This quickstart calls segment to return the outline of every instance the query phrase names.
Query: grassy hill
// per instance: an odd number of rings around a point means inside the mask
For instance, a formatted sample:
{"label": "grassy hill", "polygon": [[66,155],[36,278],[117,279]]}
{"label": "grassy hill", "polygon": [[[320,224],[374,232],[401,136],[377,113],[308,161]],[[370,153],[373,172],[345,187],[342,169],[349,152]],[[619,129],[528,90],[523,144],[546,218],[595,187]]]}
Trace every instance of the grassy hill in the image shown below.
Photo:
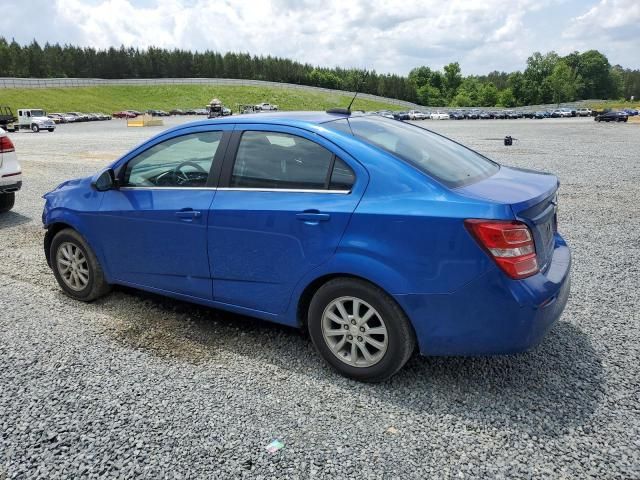
{"label": "grassy hill", "polygon": [[[170,110],[174,108],[202,108],[214,97],[218,98],[236,113],[236,104],[253,104],[267,102],[278,105],[281,110],[324,110],[334,107],[346,107],[350,101],[351,97],[335,93],[316,92],[302,89],[293,89],[246,86],[174,85],[162,85],[160,86],[113,86],[50,88],[18,88],[0,89],[0,105],[9,105],[15,113],[17,108],[42,108],[48,112],[62,112],[73,111],[110,113],[125,109],[145,110],[156,109]],[[356,99],[351,109],[372,110],[389,109],[400,110],[401,106],[363,99]]]}

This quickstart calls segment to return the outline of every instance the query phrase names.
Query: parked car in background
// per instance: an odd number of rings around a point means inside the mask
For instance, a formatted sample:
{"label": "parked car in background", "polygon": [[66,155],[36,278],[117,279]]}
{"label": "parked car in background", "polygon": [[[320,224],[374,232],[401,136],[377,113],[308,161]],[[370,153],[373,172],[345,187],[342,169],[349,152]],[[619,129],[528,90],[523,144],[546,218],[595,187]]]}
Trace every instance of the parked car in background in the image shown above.
{"label": "parked car in background", "polygon": [[490,113],[486,111],[481,111],[479,115],[479,119],[490,119],[492,118]]}
{"label": "parked car in background", "polygon": [[198,108],[194,109],[196,115],[204,115],[208,116],[209,115],[209,111],[205,108]]}
{"label": "parked car in background", "polygon": [[188,109],[184,111],[185,116],[186,115],[195,115],[197,114],[196,109]]}
{"label": "parked car in background", "polygon": [[405,121],[406,120],[410,120],[410,116],[408,112],[404,111],[399,111],[401,112],[394,112],[393,115],[394,119],[399,120]]}
{"label": "parked car in background", "polygon": [[179,109],[173,109],[169,111],[170,116],[171,115],[184,115],[185,113],[183,110]]}
{"label": "parked car in background", "polygon": [[577,116],[582,117],[586,117],[591,116],[592,112],[591,109],[587,108],[578,108],[576,111]]}
{"label": "parked car in background", "polygon": [[16,154],[14,145],[4,129],[0,128],[0,213],[6,212],[12,209],[15,203],[15,194],[22,188],[22,172]]}
{"label": "parked car in background", "polygon": [[74,117],[74,121],[79,122],[87,121],[90,119],[87,115],[80,112],[67,112],[66,114],[70,116]]}
{"label": "parked car in background", "polygon": [[449,111],[449,118],[452,120],[464,120],[465,118],[465,113],[462,111],[459,110]]}
{"label": "parked car in background", "polygon": [[222,106],[222,116],[230,116],[232,115],[232,111],[230,108]]}
{"label": "parked car in background", "polygon": [[71,298],[89,302],[107,293],[111,285],[124,285],[292,326],[305,326],[320,355],[341,374],[361,381],[381,381],[398,372],[416,350],[425,355],[476,355],[516,353],[537,345],[562,312],[569,297],[571,254],[557,227],[558,179],[552,174],[502,166],[449,139],[412,124],[379,117],[318,112],[259,114],[195,122],[170,129],[138,146],[94,176],[66,181],[44,196],[44,253],[60,288]]}
{"label": "parked car in background", "polygon": [[117,112],[113,112],[112,117],[117,118],[124,118],[126,119],[131,118],[135,118],[137,115],[129,111],[121,111]]}
{"label": "parked car in background", "polygon": [[55,122],[54,123],[58,124],[63,123],[67,123],[63,120],[65,119],[59,114],[53,113],[51,113],[46,116]]}
{"label": "parked car in background", "polygon": [[564,118],[571,117],[571,111],[567,109],[556,109],[551,112],[551,117],[554,118]]}
{"label": "parked car in background", "polygon": [[516,119],[521,118],[517,112],[513,110],[508,110],[504,111],[505,118],[510,119]]}
{"label": "parked car in background", "polygon": [[623,110],[629,116],[637,116],[639,112],[637,109],[629,108],[627,108]]}
{"label": "parked car in background", "polygon": [[537,119],[541,119],[548,118],[548,112],[542,111],[536,111],[533,116],[533,118]]}
{"label": "parked car in background", "polygon": [[628,114],[623,111],[609,111],[598,115],[593,119],[597,122],[612,122],[610,121],[619,122],[628,122]]}
{"label": "parked car in background", "polygon": [[465,118],[470,119],[479,119],[480,113],[481,112],[477,109],[472,109],[474,110],[467,111],[465,114]]}
{"label": "parked car in background", "polygon": [[394,119],[394,113],[388,110],[381,110],[377,112],[377,115],[387,118]]}
{"label": "parked car in background", "polygon": [[418,110],[412,110],[408,112],[408,113],[411,120],[423,120],[427,118],[427,116],[422,112]]}
{"label": "parked car in background", "polygon": [[433,112],[431,113],[430,118],[430,119],[435,120],[446,120],[450,119],[450,115],[446,112],[443,112],[438,110],[439,111]]}
{"label": "parked car in background", "polygon": [[277,105],[273,105],[269,103],[263,103],[265,102],[255,105],[255,109],[262,111],[271,111],[278,110],[278,106]]}
{"label": "parked car in background", "polygon": [[535,115],[535,112],[531,110],[523,110],[521,112],[524,118],[532,119]]}

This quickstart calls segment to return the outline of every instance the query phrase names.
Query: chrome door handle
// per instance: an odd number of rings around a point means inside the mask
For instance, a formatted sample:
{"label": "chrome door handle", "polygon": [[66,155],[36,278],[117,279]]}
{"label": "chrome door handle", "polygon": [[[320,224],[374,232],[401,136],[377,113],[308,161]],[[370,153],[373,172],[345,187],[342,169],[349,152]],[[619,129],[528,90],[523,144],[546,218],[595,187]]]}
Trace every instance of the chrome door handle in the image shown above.
{"label": "chrome door handle", "polygon": [[307,211],[296,214],[296,218],[301,221],[307,222],[311,222],[315,223],[323,221],[327,221],[330,219],[330,215],[326,213],[321,213],[318,211]]}
{"label": "chrome door handle", "polygon": [[201,217],[201,212],[190,209],[186,209],[175,212],[176,216],[181,219],[188,220],[196,219]]}

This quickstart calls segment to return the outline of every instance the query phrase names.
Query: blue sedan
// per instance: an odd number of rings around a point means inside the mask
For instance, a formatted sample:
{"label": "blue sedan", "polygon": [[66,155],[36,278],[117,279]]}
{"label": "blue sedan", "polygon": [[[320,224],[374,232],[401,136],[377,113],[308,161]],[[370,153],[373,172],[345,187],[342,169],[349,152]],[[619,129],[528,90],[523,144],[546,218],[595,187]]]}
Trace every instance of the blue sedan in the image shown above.
{"label": "blue sedan", "polygon": [[382,381],[397,372],[417,349],[423,355],[471,355],[504,354],[524,351],[538,344],[563,311],[569,292],[570,251],[557,229],[558,181],[554,175],[502,166],[445,137],[416,126],[378,116],[329,111],[262,114],[206,120],[174,127],[143,143],[94,176],[66,181],[44,196],[45,255],[63,292],[80,301],[91,301],[107,293],[111,285],[123,285],[279,323],[306,328],[320,355],[341,374],[364,381]]}

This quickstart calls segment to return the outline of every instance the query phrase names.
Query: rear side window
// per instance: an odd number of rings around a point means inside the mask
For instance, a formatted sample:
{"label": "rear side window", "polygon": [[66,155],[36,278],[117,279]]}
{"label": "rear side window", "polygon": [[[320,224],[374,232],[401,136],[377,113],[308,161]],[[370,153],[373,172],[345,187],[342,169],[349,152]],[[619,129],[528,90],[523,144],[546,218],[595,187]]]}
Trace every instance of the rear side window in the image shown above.
{"label": "rear side window", "polygon": [[353,170],[343,161],[339,158],[336,157],[332,174],[331,176],[329,188],[332,190],[351,190],[352,187],[355,181],[355,176]]}
{"label": "rear side window", "polygon": [[[355,178],[352,171],[343,161],[336,158],[330,151],[310,140],[294,135],[276,132],[246,131],[241,137],[230,181],[230,187],[235,188],[315,190],[323,190],[329,188],[340,190],[350,190]],[[342,188],[347,184],[349,188]],[[337,166],[334,170],[334,162]]]}
{"label": "rear side window", "polygon": [[352,134],[361,139],[393,154],[403,160],[413,165],[451,188],[459,187],[473,183],[494,174],[500,169],[497,164],[475,152],[453,141],[429,131],[413,125],[377,116],[367,116],[333,121],[325,124],[329,128]]}

